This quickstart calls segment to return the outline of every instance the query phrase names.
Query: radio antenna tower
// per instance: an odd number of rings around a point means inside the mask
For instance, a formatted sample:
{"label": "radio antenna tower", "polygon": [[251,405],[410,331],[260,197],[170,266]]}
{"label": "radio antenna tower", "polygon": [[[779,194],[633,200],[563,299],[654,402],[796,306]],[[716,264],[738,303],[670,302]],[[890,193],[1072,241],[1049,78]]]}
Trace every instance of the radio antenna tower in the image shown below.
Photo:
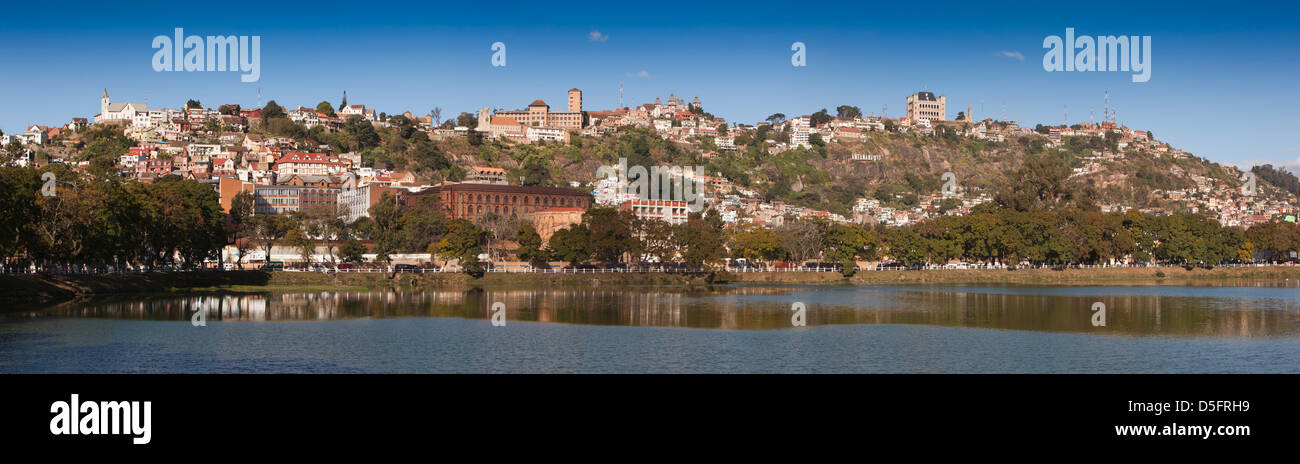
{"label": "radio antenna tower", "polygon": [[624,108],[623,89],[623,83],[621,80],[619,83],[619,109]]}
{"label": "radio antenna tower", "polygon": [[1110,118],[1112,114],[1109,104],[1109,99],[1108,88],[1105,92],[1105,106],[1104,119]]}
{"label": "radio antenna tower", "polygon": [[1001,118],[1003,122],[1007,121],[1007,117],[1006,108],[1005,102],[1003,102],[1001,106],[1002,106],[1002,118]]}
{"label": "radio antenna tower", "polygon": [[1089,108],[1089,114],[1090,116],[1089,123],[1094,125],[1095,121],[1094,108],[1091,106]]}
{"label": "radio antenna tower", "polygon": [[1064,127],[1068,127],[1069,126],[1068,121],[1068,105],[1063,105],[1064,117]]}

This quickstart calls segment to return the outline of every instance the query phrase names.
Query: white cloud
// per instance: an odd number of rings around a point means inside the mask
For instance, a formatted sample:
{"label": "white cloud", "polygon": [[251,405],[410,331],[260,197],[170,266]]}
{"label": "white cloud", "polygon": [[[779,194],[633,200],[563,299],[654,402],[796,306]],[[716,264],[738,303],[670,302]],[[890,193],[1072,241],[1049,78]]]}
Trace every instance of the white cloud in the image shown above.
{"label": "white cloud", "polygon": [[642,70],[636,73],[628,73],[627,76],[630,77],[643,78],[647,78],[647,79],[652,77],[650,73],[646,70]]}
{"label": "white cloud", "polygon": [[603,42],[607,41],[609,37],[607,34],[603,34],[598,30],[594,30],[589,33],[588,37],[590,41],[595,42]]}
{"label": "white cloud", "polygon": [[1024,61],[1024,55],[1017,51],[1002,51],[997,54],[1004,57],[1013,58],[1019,61]]}

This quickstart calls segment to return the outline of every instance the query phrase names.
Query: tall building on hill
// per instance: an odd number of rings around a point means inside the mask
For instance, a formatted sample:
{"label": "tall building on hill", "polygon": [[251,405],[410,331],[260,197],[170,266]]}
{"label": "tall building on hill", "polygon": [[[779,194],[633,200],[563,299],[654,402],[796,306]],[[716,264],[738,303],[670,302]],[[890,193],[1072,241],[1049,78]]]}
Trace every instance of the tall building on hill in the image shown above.
{"label": "tall building on hill", "polygon": [[934,93],[926,91],[922,91],[908,96],[906,100],[906,115],[909,120],[914,122],[923,119],[933,121],[941,121],[946,120],[946,97],[941,95],[936,97]]}
{"label": "tall building on hill", "polygon": [[580,129],[584,127],[586,119],[585,114],[582,110],[582,95],[579,89],[574,88],[568,91],[568,111],[552,111],[549,105],[539,98],[530,104],[526,110],[497,111],[494,116],[509,118],[525,126],[536,127],[545,127],[565,129]]}
{"label": "tall building on hill", "polygon": [[568,111],[574,113],[582,113],[582,91],[576,88],[568,90]]}

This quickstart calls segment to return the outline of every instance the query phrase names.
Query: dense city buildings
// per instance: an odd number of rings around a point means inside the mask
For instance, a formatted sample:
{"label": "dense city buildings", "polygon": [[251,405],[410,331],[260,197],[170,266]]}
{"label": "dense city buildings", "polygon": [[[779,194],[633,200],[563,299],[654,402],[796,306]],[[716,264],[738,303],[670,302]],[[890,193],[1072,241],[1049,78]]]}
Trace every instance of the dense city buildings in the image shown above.
{"label": "dense city buildings", "polygon": [[[862,164],[887,165],[893,156],[862,144],[892,138],[888,133],[955,136],[993,143],[1041,144],[1044,150],[1065,150],[1081,141],[1104,140],[1107,148],[1080,151],[1069,177],[1101,184],[1124,181],[1110,170],[1135,156],[1181,161],[1193,156],[1154,139],[1149,132],[1129,128],[1112,120],[1056,126],[1021,127],[1013,121],[976,120],[966,113],[959,121],[947,121],[946,98],[924,90],[908,96],[907,116],[893,119],[854,111],[773,118],[755,125],[732,123],[704,111],[698,96],[692,102],[673,94],[641,105],[591,112],[584,110],[581,90],[569,90],[566,111],[554,111],[542,100],[535,101],[525,110],[491,112],[490,108],[436,125],[434,115],[416,116],[407,111],[401,121],[433,141],[449,137],[473,140],[471,134],[496,141],[479,146],[477,155],[451,157],[464,179],[458,183],[448,181],[450,172],[417,171],[409,165],[376,162],[375,152],[341,150],[301,136],[291,137],[267,130],[260,110],[222,104],[219,111],[192,105],[182,110],[112,103],[104,92],[94,124],[77,117],[62,127],[30,126],[22,133],[1,135],[0,143],[27,148],[10,162],[18,166],[39,165],[34,151],[75,145],[78,133],[87,129],[120,131],[136,143],[117,159],[118,175],[141,182],[155,182],[169,176],[202,181],[218,192],[222,210],[228,211],[236,193],[252,193],[255,215],[329,210],[349,223],[368,216],[370,208],[386,197],[403,207],[427,204],[455,218],[478,220],[489,214],[531,222],[545,239],[561,227],[581,223],[583,212],[594,204],[619,208],[642,218],[682,224],[689,214],[686,201],[640,200],[607,179],[588,179],[565,172],[568,188],[518,186],[522,159],[498,157],[525,145],[570,144],[574,137],[602,137],[628,130],[649,131],[664,141],[697,152],[705,162],[748,149],[769,157],[791,150],[826,151],[818,157],[849,167]],[[976,206],[991,201],[991,192],[977,188],[946,195],[919,191],[906,203],[865,190],[845,208],[812,207],[781,201],[751,182],[737,182],[720,172],[707,172],[699,179],[706,187],[702,205],[731,227],[753,225],[772,228],[804,219],[904,226],[943,216],[968,214]],[[1180,164],[1168,174],[1192,184],[1153,189],[1149,195],[1173,209],[1204,213],[1229,226],[1246,226],[1294,216],[1294,206],[1284,197],[1252,197],[1204,172],[1185,172]],[[324,134],[342,131],[345,123],[361,120],[376,130],[392,127],[392,117],[360,104],[344,104],[335,114],[303,106],[282,113],[294,126]],[[1129,205],[1101,202],[1102,211],[1125,211]],[[60,159],[39,162],[66,162],[83,171],[89,162]],[[791,190],[805,187],[807,176],[793,176]],[[573,160],[549,159],[550,163],[572,164]]]}

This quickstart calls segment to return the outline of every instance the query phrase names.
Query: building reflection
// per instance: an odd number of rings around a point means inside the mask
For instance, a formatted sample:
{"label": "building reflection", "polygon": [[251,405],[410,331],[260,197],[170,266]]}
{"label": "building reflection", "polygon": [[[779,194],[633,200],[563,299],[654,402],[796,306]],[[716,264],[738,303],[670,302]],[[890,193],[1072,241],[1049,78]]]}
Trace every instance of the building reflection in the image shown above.
{"label": "building reflection", "polygon": [[[567,324],[744,330],[791,329],[791,303],[805,302],[807,326],[850,324],[912,324],[978,328],[1130,335],[1219,336],[1244,337],[1295,336],[1300,330],[1300,296],[1264,297],[1222,297],[1151,295],[1130,295],[1109,297],[1003,292],[885,288],[818,289],[748,286],[669,290],[659,287],[604,287],[583,288],[463,290],[412,292],[381,291],[203,295],[114,298],[65,304],[25,314],[31,317],[48,316],[176,321],[189,321],[196,310],[204,313],[208,321],[320,321],[376,318],[447,317],[489,320],[493,303],[504,303],[507,320]],[[1108,310],[1105,327],[1092,326],[1092,304],[1102,301]]]}

